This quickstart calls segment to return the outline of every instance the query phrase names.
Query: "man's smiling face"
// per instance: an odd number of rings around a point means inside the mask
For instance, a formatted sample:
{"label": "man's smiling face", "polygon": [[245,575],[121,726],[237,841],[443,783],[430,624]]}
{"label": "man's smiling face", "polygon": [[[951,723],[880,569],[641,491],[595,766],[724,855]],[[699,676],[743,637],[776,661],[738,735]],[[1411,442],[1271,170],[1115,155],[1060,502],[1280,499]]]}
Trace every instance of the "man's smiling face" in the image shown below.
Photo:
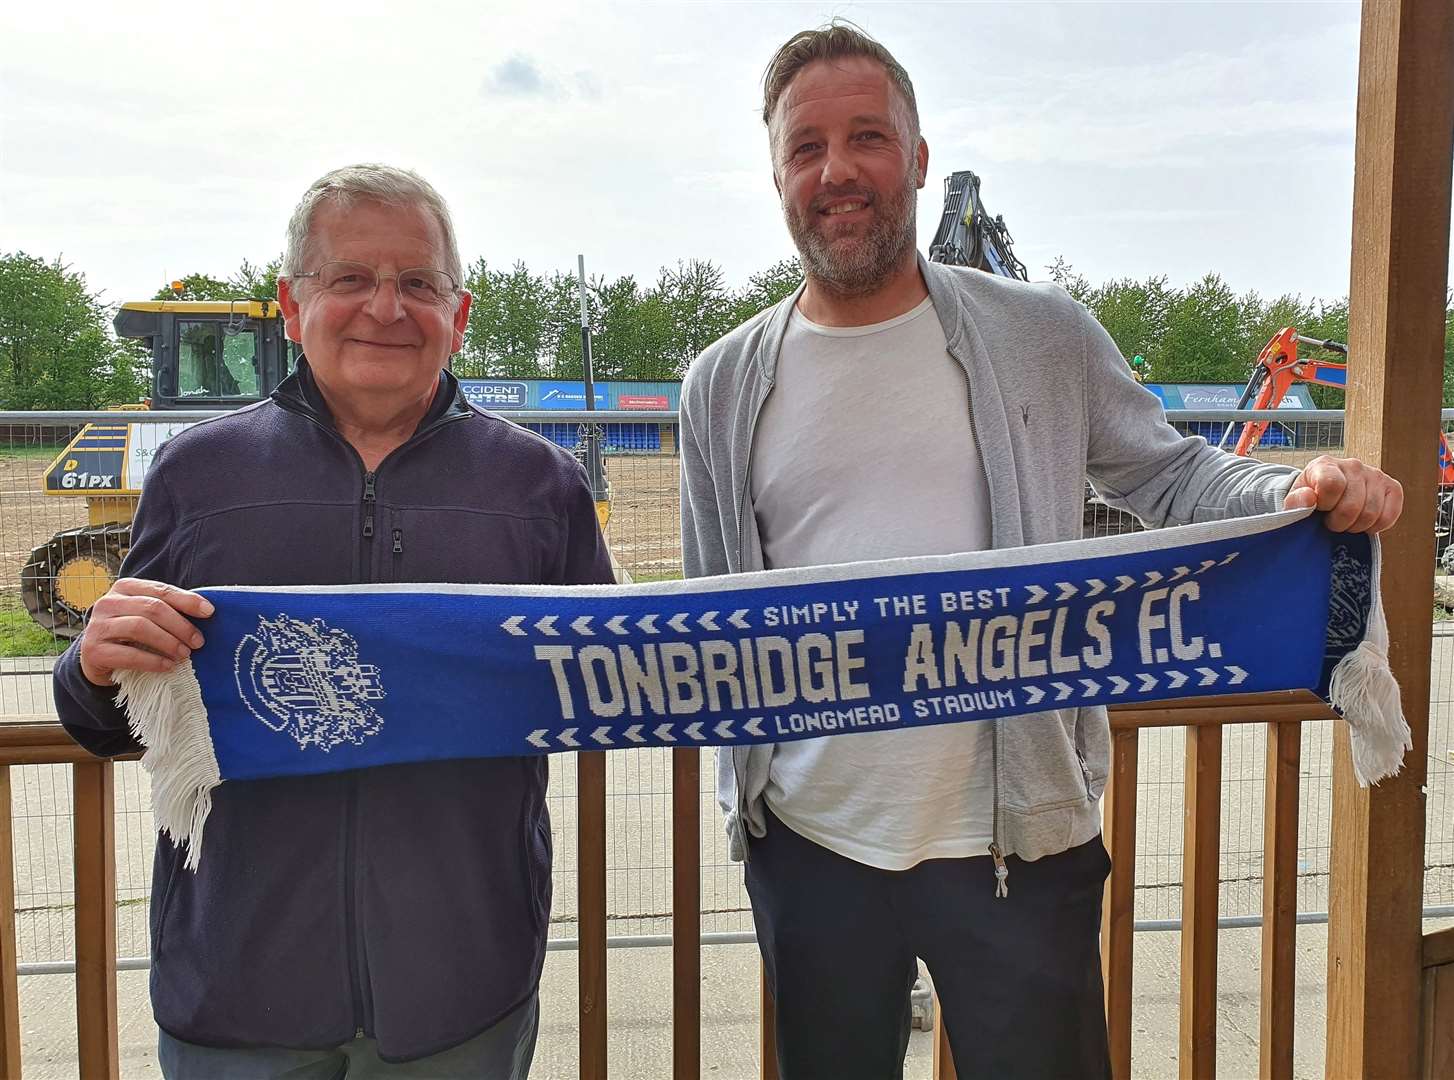
{"label": "man's smiling face", "polygon": [[310,225],[305,268],[311,271],[330,261],[347,260],[373,267],[381,279],[374,293],[351,297],[333,296],[311,279],[284,283],[290,303],[284,303],[290,337],[301,343],[317,382],[329,400],[356,400],[386,396],[402,404],[433,394],[441,368],[461,345],[468,314],[468,294],[448,298],[446,303],[426,303],[401,295],[394,276],[407,269],[444,267],[446,242],[439,222],[422,206],[395,206],[359,200],[345,208],[328,201],[317,208]]}
{"label": "man's smiling face", "polygon": [[779,100],[770,129],[775,181],[782,198],[785,219],[808,274],[840,295],[872,293],[902,262],[915,245],[916,191],[923,186],[927,165],[927,145],[915,135],[908,105],[881,63],[863,56],[811,62],[796,75]]}

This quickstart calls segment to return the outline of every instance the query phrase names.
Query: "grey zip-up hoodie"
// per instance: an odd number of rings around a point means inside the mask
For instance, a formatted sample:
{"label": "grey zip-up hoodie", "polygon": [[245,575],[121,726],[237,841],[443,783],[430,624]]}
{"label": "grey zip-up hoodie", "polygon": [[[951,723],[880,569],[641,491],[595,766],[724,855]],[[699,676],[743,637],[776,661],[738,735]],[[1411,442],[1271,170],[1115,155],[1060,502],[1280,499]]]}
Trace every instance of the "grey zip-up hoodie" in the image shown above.
{"label": "grey zip-up hoodie", "polygon": [[[1104,500],[1154,527],[1278,511],[1297,471],[1224,454],[1198,437],[1184,438],[1167,424],[1159,400],[1134,380],[1113,341],[1085,309],[1054,284],[1032,284],[919,260],[951,356],[963,366],[969,390],[970,419],[988,480],[994,549],[1079,539],[1086,477]],[[685,574],[694,577],[763,569],[763,555],[748,488],[756,420],[773,387],[779,351],[798,292],[709,345],[685,376],[681,397],[682,527]],[[994,721],[994,838],[1001,852],[1034,860],[1091,840],[1100,830],[1099,802],[1109,769],[1109,726],[1103,707],[1053,710]],[[766,827],[763,798],[773,746],[719,749],[718,790],[734,860],[747,857],[747,833],[761,837]]]}

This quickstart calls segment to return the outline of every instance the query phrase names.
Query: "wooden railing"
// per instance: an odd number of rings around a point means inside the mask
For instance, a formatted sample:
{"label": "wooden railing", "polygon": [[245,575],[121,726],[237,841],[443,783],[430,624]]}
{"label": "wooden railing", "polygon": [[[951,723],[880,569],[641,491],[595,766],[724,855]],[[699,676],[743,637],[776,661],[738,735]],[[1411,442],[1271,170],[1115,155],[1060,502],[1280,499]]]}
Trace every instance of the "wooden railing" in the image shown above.
{"label": "wooden railing", "polygon": [[[1291,692],[1121,707],[1113,711],[1110,777],[1104,804],[1104,839],[1114,861],[1103,899],[1102,949],[1109,1037],[1115,1077],[1129,1077],[1132,1045],[1133,950],[1138,744],[1141,729],[1176,725],[1186,729],[1180,1039],[1180,1073],[1183,1078],[1212,1077],[1216,1071],[1217,921],[1222,729],[1230,724],[1267,723],[1262,949],[1261,1076],[1270,1080],[1292,1076],[1293,1017],[1300,724],[1330,717],[1328,708],[1309,694]],[[73,768],[78,1069],[87,1079],[118,1077],[113,764],[91,758],[52,723],[0,725],[0,805],[10,806],[10,765],[68,762]],[[672,750],[673,1078],[695,1080],[701,1075],[700,757],[696,749]],[[608,1051],[606,960],[606,773],[604,753],[577,754],[579,969],[579,1059],[581,1080],[605,1080]],[[0,1078],[21,1076],[11,816],[0,813]],[[763,983],[760,1048],[763,1080],[777,1077],[772,1000]],[[956,1075],[942,1024],[935,1033],[934,1077],[949,1080]]]}
{"label": "wooden railing", "polygon": [[71,764],[72,791],[77,1037],[79,1075],[89,1080],[117,1080],[119,1072],[117,1021],[117,968],[114,764],[94,757],[74,743],[56,723],[0,724],[0,845],[0,1079],[15,1080],[22,1076],[18,993],[11,783],[10,766],[38,764]]}

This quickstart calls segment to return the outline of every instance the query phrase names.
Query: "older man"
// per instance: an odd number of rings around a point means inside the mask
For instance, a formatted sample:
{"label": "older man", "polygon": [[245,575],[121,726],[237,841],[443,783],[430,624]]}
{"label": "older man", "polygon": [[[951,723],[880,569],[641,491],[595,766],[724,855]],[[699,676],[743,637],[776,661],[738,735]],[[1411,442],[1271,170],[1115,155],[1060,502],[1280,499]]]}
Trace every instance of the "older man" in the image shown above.
{"label": "older man", "polygon": [[[1157,399],[1136,384],[1107,334],[1061,290],[923,262],[915,248],[915,203],[929,164],[910,78],[885,48],[848,25],[796,34],[770,61],[762,113],[784,215],[807,276],[802,290],[711,345],[689,370],[682,394],[683,534],[688,575],[1020,546],[1079,537],[1086,475],[1107,500],[1156,526],[1315,504],[1334,528],[1380,531],[1398,518],[1402,495],[1395,481],[1354,461],[1320,459],[1301,473],[1224,455],[1167,427]],[[1104,709],[1060,710],[987,722],[828,738],[720,752],[719,791],[735,856],[742,857],[766,972],[776,995],[779,1062],[784,1079],[882,1080],[902,1074],[916,955],[931,968],[961,1077],[1088,1077],[1109,1075],[1096,930],[1107,861],[1097,808],[1108,770],[1108,726]]]}
{"label": "older man", "polygon": [[[114,702],[113,672],[168,670],[202,644],[209,604],[189,588],[227,584],[312,585],[373,582],[590,583],[610,580],[609,563],[582,471],[570,455],[530,433],[469,406],[446,367],[465,330],[471,296],[460,289],[461,265],[448,210],[433,188],[413,173],[372,164],[330,172],[309,188],[291,219],[279,296],[289,335],[307,355],[270,400],[183,432],[160,451],[148,476],[122,578],[95,606],[84,636],[57,662],[57,710],[70,733],[93,753],[112,755],[137,749]],[[525,1077],[531,1059],[551,889],[545,758],[453,761],[225,785],[213,795],[206,859],[194,874],[165,836],[158,840],[151,912],[153,1009],[161,1030],[160,1059],[167,1077]]]}

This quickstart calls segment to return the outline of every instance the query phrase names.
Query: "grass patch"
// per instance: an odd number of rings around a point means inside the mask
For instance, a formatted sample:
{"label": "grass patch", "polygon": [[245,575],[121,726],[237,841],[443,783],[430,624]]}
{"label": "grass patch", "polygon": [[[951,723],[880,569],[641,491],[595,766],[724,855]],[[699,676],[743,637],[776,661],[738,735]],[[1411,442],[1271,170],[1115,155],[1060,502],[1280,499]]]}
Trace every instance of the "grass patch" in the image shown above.
{"label": "grass patch", "polygon": [[0,593],[0,657],[8,658],[15,657],[56,656],[64,647],[65,643],[37,625],[31,618],[16,593]]}
{"label": "grass patch", "polygon": [[644,570],[639,572],[633,571],[631,575],[632,583],[646,583],[662,581],[681,580],[683,576],[680,570]]}
{"label": "grass patch", "polygon": [[54,458],[64,449],[64,445],[52,446],[21,444],[0,447],[0,461],[48,461]]}

